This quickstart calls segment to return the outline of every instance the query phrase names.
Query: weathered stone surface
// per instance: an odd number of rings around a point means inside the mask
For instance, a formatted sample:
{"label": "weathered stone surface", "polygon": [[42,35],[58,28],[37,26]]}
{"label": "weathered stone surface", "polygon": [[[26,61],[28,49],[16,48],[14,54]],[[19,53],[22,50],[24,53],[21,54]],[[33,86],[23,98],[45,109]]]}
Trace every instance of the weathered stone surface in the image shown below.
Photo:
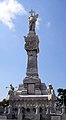
{"label": "weathered stone surface", "polygon": [[55,116],[51,116],[51,120],[61,120],[62,119],[63,120],[61,116],[59,115],[53,115]]}

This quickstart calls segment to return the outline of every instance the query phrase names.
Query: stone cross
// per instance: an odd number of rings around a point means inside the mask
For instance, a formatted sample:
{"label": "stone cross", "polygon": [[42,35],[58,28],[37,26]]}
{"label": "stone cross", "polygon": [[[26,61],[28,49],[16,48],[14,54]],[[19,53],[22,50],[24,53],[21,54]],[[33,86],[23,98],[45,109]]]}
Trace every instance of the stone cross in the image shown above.
{"label": "stone cross", "polygon": [[30,15],[33,16],[35,15],[35,11],[32,10],[32,8],[30,12],[29,10]]}

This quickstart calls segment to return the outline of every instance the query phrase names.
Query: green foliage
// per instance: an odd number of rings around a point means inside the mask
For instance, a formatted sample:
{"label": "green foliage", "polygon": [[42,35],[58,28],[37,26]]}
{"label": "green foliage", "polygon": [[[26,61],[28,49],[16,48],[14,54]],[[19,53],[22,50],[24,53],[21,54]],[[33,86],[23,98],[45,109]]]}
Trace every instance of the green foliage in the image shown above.
{"label": "green foliage", "polygon": [[0,106],[1,106],[5,107],[9,105],[9,101],[5,99],[4,99],[0,102]]}
{"label": "green foliage", "polygon": [[57,90],[58,94],[56,101],[56,107],[59,108],[64,104],[66,109],[66,89],[60,88]]}

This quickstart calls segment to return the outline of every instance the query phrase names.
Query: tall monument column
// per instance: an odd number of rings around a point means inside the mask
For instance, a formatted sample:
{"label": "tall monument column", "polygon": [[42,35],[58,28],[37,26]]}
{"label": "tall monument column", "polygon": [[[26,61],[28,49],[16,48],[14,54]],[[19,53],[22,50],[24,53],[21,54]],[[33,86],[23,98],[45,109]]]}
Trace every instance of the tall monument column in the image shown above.
{"label": "tall monument column", "polygon": [[36,51],[28,51],[27,53],[28,57],[27,66],[27,70],[26,74],[28,77],[31,76],[38,76],[38,72],[37,61],[37,56]]}
{"label": "tall monument column", "polygon": [[27,69],[26,74],[28,77],[31,76],[38,76],[38,72],[37,59],[37,54],[39,51],[39,41],[38,37],[35,32],[35,26],[38,16],[39,15],[35,14],[35,12],[31,10],[30,13],[29,17],[28,18],[28,23],[29,21],[28,25],[29,23],[29,28],[27,37],[23,37],[25,38],[25,49],[27,52]]}
{"label": "tall monument column", "polygon": [[39,84],[40,80],[39,81],[38,70],[37,59],[37,55],[39,52],[39,40],[37,35],[36,34],[35,29],[36,23],[38,16],[38,14],[34,14],[36,13],[32,10],[29,12],[28,21],[28,32],[27,36],[24,36],[25,44],[25,49],[27,53],[27,65],[26,72],[26,76],[23,82],[26,83],[25,86],[28,86],[26,85],[30,86],[30,82],[32,84],[33,88],[35,87],[36,83]]}

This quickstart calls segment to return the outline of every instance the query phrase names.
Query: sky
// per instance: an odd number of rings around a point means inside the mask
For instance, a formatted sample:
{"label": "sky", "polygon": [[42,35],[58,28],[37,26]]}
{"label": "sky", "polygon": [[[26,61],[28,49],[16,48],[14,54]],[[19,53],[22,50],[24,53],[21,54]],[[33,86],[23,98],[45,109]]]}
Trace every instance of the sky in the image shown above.
{"label": "sky", "polygon": [[6,98],[8,90],[9,89],[5,87],[9,87],[10,84],[13,84],[14,87],[18,86],[23,83],[23,79],[24,79],[26,75],[25,73],[26,73],[27,57],[26,52],[24,48],[24,36],[27,36],[28,30],[28,18],[29,12],[32,8],[39,16],[38,21],[36,25],[36,34],[38,35],[40,43],[39,42],[39,47],[40,51],[38,55],[38,69],[39,77],[43,83],[44,82],[48,86],[49,83],[51,83],[56,92],[58,88],[66,88],[66,0],[22,0],[0,0],[0,100]]}

